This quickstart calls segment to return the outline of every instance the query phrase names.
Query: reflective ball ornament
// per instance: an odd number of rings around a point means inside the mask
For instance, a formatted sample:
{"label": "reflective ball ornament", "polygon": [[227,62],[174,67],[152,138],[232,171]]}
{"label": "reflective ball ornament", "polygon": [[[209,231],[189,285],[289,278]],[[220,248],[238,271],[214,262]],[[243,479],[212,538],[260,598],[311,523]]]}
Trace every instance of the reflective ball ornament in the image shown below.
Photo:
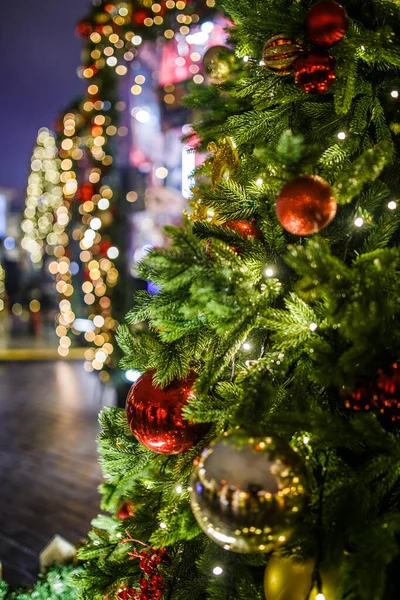
{"label": "reflective ball ornament", "polygon": [[191,504],[194,515],[200,526],[207,536],[225,549],[240,553],[269,552],[287,540],[308,502],[306,474],[301,458],[285,441],[275,436],[252,437],[241,431],[235,431],[216,440],[204,450],[196,465],[192,478]]}
{"label": "reflective ball ornament", "polygon": [[135,508],[133,504],[130,500],[127,500],[122,503],[118,509],[117,513],[117,517],[122,520],[127,518],[131,518],[135,517]]}
{"label": "reflective ball ornament", "polygon": [[400,367],[398,363],[394,363],[384,368],[380,368],[374,377],[370,378],[357,378],[354,389],[350,390],[344,388],[344,400],[346,408],[353,410],[355,412],[366,412],[373,411],[379,416],[391,423],[398,423],[400,420]]}
{"label": "reflective ball ornament", "polygon": [[202,61],[204,72],[208,77],[211,83],[216,83],[214,84],[222,83],[228,79],[235,64],[235,56],[232,50],[224,46],[213,46],[206,51]]}
{"label": "reflective ball ornament", "polygon": [[286,75],[292,73],[294,69],[294,63],[299,57],[304,50],[302,43],[298,40],[280,35],[275,35],[268,40],[265,45],[263,51],[263,60],[265,68],[278,75]]}
{"label": "reflective ball ornament", "polygon": [[295,78],[296,84],[306,93],[320,94],[326,92],[334,85],[336,80],[335,65],[335,60],[329,53],[323,50],[313,50],[303,54],[297,59],[294,66]]}
{"label": "reflective ball ornament", "polygon": [[208,428],[202,424],[196,424],[183,418],[182,410],[194,395],[193,386],[197,376],[192,372],[187,379],[174,381],[166,387],[162,388],[153,384],[153,377],[156,371],[152,370],[143,374],[131,388],[127,398],[126,408],[128,421],[133,435],[144,445],[149,449],[162,454],[175,455],[186,451],[192,447],[199,441]]}
{"label": "reflective ball ornament", "polygon": [[250,222],[245,220],[231,220],[225,222],[224,226],[233,230],[239,234],[246,239],[250,238],[255,239],[262,240],[262,234],[260,230],[255,223]]}
{"label": "reflective ball ornament", "polygon": [[349,19],[346,10],[339,3],[332,0],[320,0],[309,9],[306,18],[305,29],[307,42],[320,47],[328,47],[341,41],[347,31],[349,23]]}
{"label": "reflective ball ornament", "polygon": [[334,219],[337,209],[337,205],[331,186],[322,178],[318,176],[300,176],[288,182],[282,189],[278,197],[276,205],[276,211],[278,219],[284,229],[293,234],[300,236],[309,235],[317,233],[327,226]]}
{"label": "reflective ball ornament", "polygon": [[[318,600],[318,590],[315,586],[309,595],[312,584],[313,574],[315,565],[315,561],[309,560],[302,562],[295,561],[287,557],[282,557],[275,553],[270,559],[266,568],[264,580],[265,600],[305,600],[305,598],[312,600]],[[321,570],[321,575],[323,587],[323,594],[326,600],[339,600],[339,594],[337,576],[334,572]]]}

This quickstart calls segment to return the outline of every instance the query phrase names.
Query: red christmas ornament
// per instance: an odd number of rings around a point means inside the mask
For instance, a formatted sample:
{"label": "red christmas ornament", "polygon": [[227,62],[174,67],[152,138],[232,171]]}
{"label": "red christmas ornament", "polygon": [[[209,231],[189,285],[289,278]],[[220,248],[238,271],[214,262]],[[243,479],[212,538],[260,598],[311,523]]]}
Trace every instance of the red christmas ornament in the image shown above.
{"label": "red christmas ornament", "polygon": [[231,220],[224,223],[224,226],[234,230],[241,235],[244,239],[252,238],[262,240],[262,234],[259,228],[255,224],[245,220]]}
{"label": "red christmas ornament", "polygon": [[117,595],[118,600],[125,600],[134,599],[138,598],[136,590],[133,588],[128,588],[130,589],[120,590]]}
{"label": "red christmas ornament", "polygon": [[98,245],[99,249],[99,253],[103,256],[106,256],[108,251],[112,246],[112,243],[108,240],[104,240]]}
{"label": "red christmas ornament", "polygon": [[294,63],[299,57],[304,50],[302,44],[299,40],[281,35],[275,35],[268,40],[265,45],[263,51],[263,62],[265,67],[272,72],[278,75],[286,75],[294,71]]}
{"label": "red christmas ornament", "polygon": [[163,389],[153,384],[153,376],[156,371],[152,370],[143,374],[132,387],[128,395],[126,408],[129,425],[134,436],[149,449],[162,454],[175,455],[186,451],[192,447],[199,441],[206,431],[206,426],[187,421],[182,414],[182,410],[193,395],[193,385],[197,376],[192,372],[187,379],[174,381]]}
{"label": "red christmas ornament", "polygon": [[122,504],[118,510],[117,514],[118,518],[123,519],[129,518],[135,516],[134,510],[135,510],[133,503],[131,501],[127,500]]}
{"label": "red christmas ornament", "polygon": [[94,189],[92,184],[90,183],[85,183],[81,186],[80,191],[80,198],[82,202],[89,201],[91,200],[94,193]]}
{"label": "red christmas ornament", "polygon": [[327,47],[339,42],[343,38],[347,31],[349,22],[348,16],[346,10],[338,3],[333,0],[321,0],[313,5],[307,13],[305,27],[306,37],[306,41],[317,46]]}
{"label": "red christmas ornament", "polygon": [[89,37],[93,30],[93,28],[89,20],[85,19],[82,19],[76,26],[75,30],[77,35],[81,38],[85,38]]}
{"label": "red christmas ornament", "polygon": [[323,93],[330,89],[334,84],[336,80],[335,67],[335,60],[330,54],[323,50],[313,50],[299,57],[296,61],[294,67],[296,84],[300,87],[307,93]]}
{"label": "red christmas ornament", "polygon": [[142,10],[138,9],[140,10],[134,10],[132,14],[132,20],[134,24],[142,26],[144,25],[144,21],[150,16],[148,12],[146,10]]}
{"label": "red christmas ornament", "polygon": [[344,400],[346,408],[350,409],[356,412],[363,412],[374,411],[383,416],[393,423],[400,421],[400,369],[398,363],[394,363],[387,367],[379,369],[376,376],[372,381],[365,378],[357,378],[354,390],[350,392],[344,387]]}
{"label": "red christmas ornament", "polygon": [[327,226],[335,217],[337,209],[337,204],[335,199],[332,195],[332,189],[326,181],[318,176],[300,176],[287,183],[282,189],[278,197],[276,205],[276,211],[278,219],[284,229],[295,235],[309,235],[317,233]]}

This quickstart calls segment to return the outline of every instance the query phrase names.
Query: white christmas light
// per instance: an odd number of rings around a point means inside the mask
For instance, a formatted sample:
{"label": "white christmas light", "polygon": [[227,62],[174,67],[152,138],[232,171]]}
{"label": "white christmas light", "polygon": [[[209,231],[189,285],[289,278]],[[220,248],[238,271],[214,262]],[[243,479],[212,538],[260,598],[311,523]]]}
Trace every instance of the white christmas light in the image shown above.
{"label": "white christmas light", "polygon": [[318,327],[319,326],[315,323],[311,323],[309,326],[309,328],[311,331],[315,331]]}
{"label": "white christmas light", "polygon": [[303,438],[303,442],[306,446],[309,442],[309,438],[308,436],[304,436]]}
{"label": "white christmas light", "polygon": [[100,219],[96,217],[90,221],[90,227],[94,230],[98,230],[101,228],[102,224]]}
{"label": "white christmas light", "polygon": [[151,118],[151,115],[148,109],[143,108],[136,111],[135,112],[134,116],[139,123],[145,124],[149,122]]}
{"label": "white christmas light", "polygon": [[251,349],[251,344],[250,344],[247,342],[245,342],[242,347],[244,351],[245,350],[247,351]]}
{"label": "white christmas light", "polygon": [[159,179],[164,179],[168,176],[169,170],[164,167],[158,167],[155,172],[155,176]]}
{"label": "white christmas light", "polygon": [[338,139],[343,140],[346,138],[346,133],[343,131],[342,131],[337,134]]}
{"label": "white christmas light", "polygon": [[354,225],[359,228],[363,226],[364,222],[364,219],[361,217],[357,217],[354,222]]}
{"label": "white christmas light", "polygon": [[274,276],[274,272],[272,268],[267,268],[264,273],[265,273],[266,278],[267,277],[272,277]]}
{"label": "white christmas light", "polygon": [[391,96],[394,98],[398,98],[399,94],[400,93],[396,90],[392,90],[391,92]]}
{"label": "white christmas light", "polygon": [[98,203],[98,208],[101,210],[106,210],[109,206],[110,205],[109,200],[105,198],[101,198]]}
{"label": "white christmas light", "polygon": [[249,56],[247,55],[243,57],[243,60],[246,64],[249,60]]}
{"label": "white christmas light", "polygon": [[397,207],[397,203],[394,201],[390,201],[388,204],[388,208],[391,210],[395,210]]}
{"label": "white christmas light", "polygon": [[165,530],[167,527],[166,523],[163,522],[159,524],[160,528]]}
{"label": "white christmas light", "polygon": [[324,594],[322,593],[318,593],[315,598],[315,600],[326,600],[326,598]]}
{"label": "white christmas light", "polygon": [[113,246],[108,249],[107,254],[108,258],[112,259],[110,260],[116,259],[119,255],[119,251],[117,247]]}
{"label": "white christmas light", "polygon": [[258,178],[256,181],[256,183],[259,187],[260,186],[263,184],[263,180],[262,178]]}
{"label": "white christmas light", "polygon": [[206,33],[211,33],[211,30],[212,32],[214,28],[214,24],[210,21],[206,21],[208,22],[204,22],[201,26],[201,30]]}
{"label": "white christmas light", "polygon": [[217,576],[221,575],[223,573],[223,569],[219,566],[218,566],[213,569],[213,574]]}

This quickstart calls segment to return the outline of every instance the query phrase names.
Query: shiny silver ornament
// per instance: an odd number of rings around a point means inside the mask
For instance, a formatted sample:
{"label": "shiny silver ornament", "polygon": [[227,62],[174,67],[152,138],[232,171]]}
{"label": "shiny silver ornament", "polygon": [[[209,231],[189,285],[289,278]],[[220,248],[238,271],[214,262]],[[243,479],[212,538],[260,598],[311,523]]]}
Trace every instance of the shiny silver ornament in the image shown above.
{"label": "shiny silver ornament", "polygon": [[191,504],[193,512],[202,530],[215,542],[226,549],[241,553],[269,552],[287,540],[308,503],[307,476],[302,460],[287,442],[276,436],[253,437],[242,431],[235,431],[216,440],[203,451],[193,474]]}

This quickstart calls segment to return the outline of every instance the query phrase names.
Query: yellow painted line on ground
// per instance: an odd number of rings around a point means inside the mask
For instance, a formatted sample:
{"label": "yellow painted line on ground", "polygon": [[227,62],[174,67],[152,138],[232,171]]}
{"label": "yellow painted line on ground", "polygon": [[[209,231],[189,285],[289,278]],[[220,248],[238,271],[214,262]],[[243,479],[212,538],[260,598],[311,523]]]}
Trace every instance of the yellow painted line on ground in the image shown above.
{"label": "yellow painted line on ground", "polygon": [[15,349],[0,349],[0,361],[29,361],[52,360],[80,360],[84,359],[84,354],[87,349],[85,348],[71,348],[67,357],[61,357],[58,353],[56,348],[17,348]]}

